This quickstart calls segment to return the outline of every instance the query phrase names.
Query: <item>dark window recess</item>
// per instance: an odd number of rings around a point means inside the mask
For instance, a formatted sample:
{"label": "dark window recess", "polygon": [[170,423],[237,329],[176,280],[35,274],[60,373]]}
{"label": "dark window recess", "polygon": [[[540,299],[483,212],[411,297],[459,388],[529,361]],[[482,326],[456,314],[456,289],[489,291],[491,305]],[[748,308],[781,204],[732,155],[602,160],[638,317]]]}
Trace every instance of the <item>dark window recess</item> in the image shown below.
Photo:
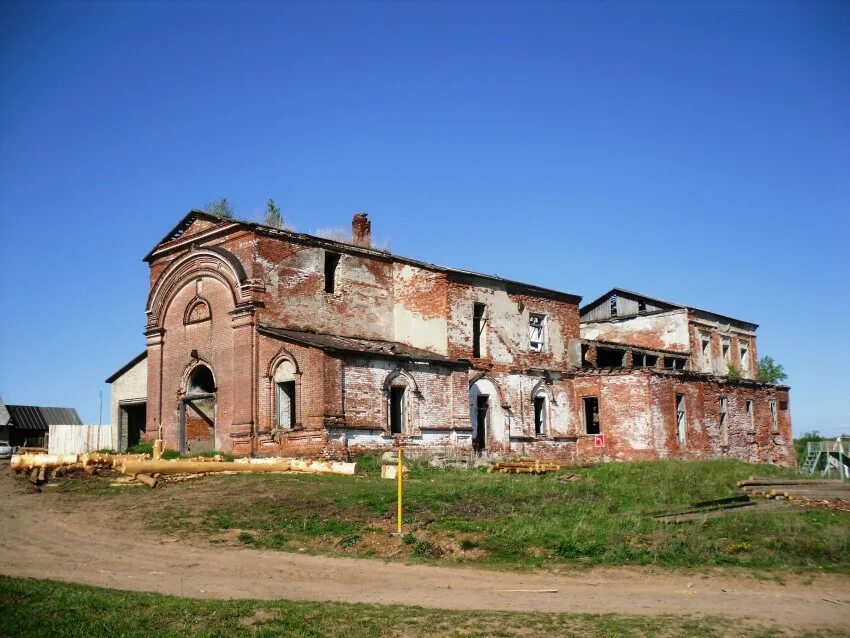
{"label": "dark window recess", "polygon": [[584,411],[585,429],[586,434],[600,434],[601,432],[599,414],[598,397],[584,397],[583,400]]}
{"label": "dark window recess", "polygon": [[634,352],[633,355],[633,367],[654,367],[657,365],[657,361],[658,357],[655,355]]}
{"label": "dark window recess", "polygon": [[546,426],[545,397],[534,397],[534,404],[535,426],[535,434],[540,435],[546,433]]}
{"label": "dark window recess", "polygon": [[200,364],[192,373],[189,380],[189,394],[210,394],[215,392],[215,383],[210,369]]}
{"label": "dark window recess", "polygon": [[646,310],[646,306],[645,301],[639,300],[638,303],[638,312],[645,312]]}
{"label": "dark window recess", "polygon": [[664,367],[668,369],[683,370],[685,369],[686,360],[682,358],[674,357],[664,357]]}
{"label": "dark window recess", "polygon": [[476,429],[474,445],[477,451],[485,450],[486,445],[486,437],[488,425],[489,409],[489,395],[479,395],[477,398],[477,429]]}
{"label": "dark window recess", "polygon": [[788,401],[779,401],[779,409],[782,411],[787,411],[788,409]]}
{"label": "dark window recess", "polygon": [[597,347],[597,367],[622,367],[625,351],[623,350]]}
{"label": "dark window recess", "polygon": [[613,295],[610,299],[610,316],[614,317],[618,315],[617,300],[617,296]]}
{"label": "dark window recess", "polygon": [[405,406],[405,392],[406,388],[402,387],[391,387],[390,408],[390,432],[393,434],[401,434],[403,429]]}
{"label": "dark window recess", "polygon": [[324,275],[325,273],[325,292],[330,293],[334,293],[336,288],[336,273],[340,258],[339,254],[329,252],[325,252]]}
{"label": "dark window recess", "polygon": [[483,333],[484,323],[485,304],[475,303],[473,309],[473,357],[481,357],[481,341]]}

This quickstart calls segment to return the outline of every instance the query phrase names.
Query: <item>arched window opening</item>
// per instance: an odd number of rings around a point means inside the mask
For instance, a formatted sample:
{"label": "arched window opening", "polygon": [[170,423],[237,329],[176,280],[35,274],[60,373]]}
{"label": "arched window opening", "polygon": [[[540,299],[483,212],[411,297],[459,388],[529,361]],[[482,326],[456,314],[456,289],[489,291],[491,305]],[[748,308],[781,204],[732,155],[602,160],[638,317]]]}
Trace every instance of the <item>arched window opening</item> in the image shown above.
{"label": "arched window opening", "polygon": [[392,387],[390,398],[390,430],[391,434],[401,434],[405,431],[406,409],[406,394],[407,390],[406,387]]}
{"label": "arched window opening", "polygon": [[540,391],[536,396],[533,397],[534,407],[535,433],[538,436],[546,436],[548,432],[547,395]]}
{"label": "arched window opening", "polygon": [[211,394],[215,392],[215,382],[211,371],[206,365],[198,365],[192,372],[189,378],[187,394],[193,395],[202,394]]}
{"label": "arched window opening", "polygon": [[293,362],[284,359],[278,366],[274,375],[275,389],[275,423],[278,428],[293,429],[297,423],[295,369]]}

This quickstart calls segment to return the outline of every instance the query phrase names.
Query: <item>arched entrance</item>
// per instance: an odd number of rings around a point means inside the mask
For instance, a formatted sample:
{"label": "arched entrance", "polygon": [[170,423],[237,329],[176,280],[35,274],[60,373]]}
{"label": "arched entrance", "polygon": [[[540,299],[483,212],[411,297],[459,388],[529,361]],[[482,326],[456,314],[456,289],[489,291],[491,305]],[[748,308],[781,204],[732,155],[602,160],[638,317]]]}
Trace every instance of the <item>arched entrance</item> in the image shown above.
{"label": "arched entrance", "polygon": [[473,432],[473,447],[479,454],[486,451],[494,442],[498,448],[504,443],[505,435],[504,417],[501,406],[501,399],[498,389],[490,379],[483,377],[470,384],[470,416]]}
{"label": "arched entrance", "polygon": [[215,429],[216,407],[216,387],[214,378],[210,368],[203,364],[198,364],[191,372],[186,383],[186,388],[179,407],[180,436],[179,444],[180,454],[214,451],[216,447],[216,433]]}

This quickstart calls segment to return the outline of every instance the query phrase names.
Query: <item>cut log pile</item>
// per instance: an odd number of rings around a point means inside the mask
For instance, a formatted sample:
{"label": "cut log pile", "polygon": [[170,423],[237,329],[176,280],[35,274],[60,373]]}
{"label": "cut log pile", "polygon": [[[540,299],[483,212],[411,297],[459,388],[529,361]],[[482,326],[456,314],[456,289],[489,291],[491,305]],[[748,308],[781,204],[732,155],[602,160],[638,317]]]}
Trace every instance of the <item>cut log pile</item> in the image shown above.
{"label": "cut log pile", "polygon": [[[95,475],[102,470],[114,470],[152,488],[156,486],[162,475],[173,476],[175,481],[210,473],[229,472],[272,473],[289,472],[322,474],[355,475],[356,463],[345,463],[286,458],[247,458],[225,461],[223,456],[168,460],[152,459],[146,454],[108,454],[92,453],[80,455],[25,454],[12,456],[11,467],[18,474],[27,473],[31,482],[38,485],[66,474],[82,471],[88,475]],[[116,486],[128,485],[126,482],[120,482]]]}
{"label": "cut log pile", "polygon": [[599,464],[595,463],[576,462],[543,460],[525,457],[491,463],[487,471],[491,473],[496,472],[510,474],[519,474],[523,473],[534,474],[540,474],[559,471],[566,468],[585,467],[590,467]]}
{"label": "cut log pile", "polygon": [[753,496],[759,496],[769,499],[793,501],[795,504],[822,507],[828,509],[850,511],[850,484],[840,480],[825,479],[817,480],[801,480],[751,476],[748,480],[738,481],[738,486],[747,493]]}

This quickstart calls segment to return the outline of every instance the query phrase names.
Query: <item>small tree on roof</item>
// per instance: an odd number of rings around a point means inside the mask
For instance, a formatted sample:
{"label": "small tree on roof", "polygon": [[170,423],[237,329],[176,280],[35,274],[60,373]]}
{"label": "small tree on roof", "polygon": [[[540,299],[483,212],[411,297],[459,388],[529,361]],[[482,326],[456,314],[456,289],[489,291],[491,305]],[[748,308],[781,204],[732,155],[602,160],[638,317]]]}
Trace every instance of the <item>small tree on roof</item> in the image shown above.
{"label": "small tree on roof", "polygon": [[265,224],[277,228],[283,228],[284,224],[280,207],[276,206],[273,199],[269,197],[265,214]]}
{"label": "small tree on roof", "polygon": [[234,211],[231,205],[226,198],[221,198],[221,199],[207,204],[204,208],[204,210],[217,216],[230,219],[234,217]]}
{"label": "small tree on roof", "polygon": [[776,384],[786,380],[788,376],[782,365],[774,361],[772,357],[765,355],[758,360],[758,380],[768,383]]}

